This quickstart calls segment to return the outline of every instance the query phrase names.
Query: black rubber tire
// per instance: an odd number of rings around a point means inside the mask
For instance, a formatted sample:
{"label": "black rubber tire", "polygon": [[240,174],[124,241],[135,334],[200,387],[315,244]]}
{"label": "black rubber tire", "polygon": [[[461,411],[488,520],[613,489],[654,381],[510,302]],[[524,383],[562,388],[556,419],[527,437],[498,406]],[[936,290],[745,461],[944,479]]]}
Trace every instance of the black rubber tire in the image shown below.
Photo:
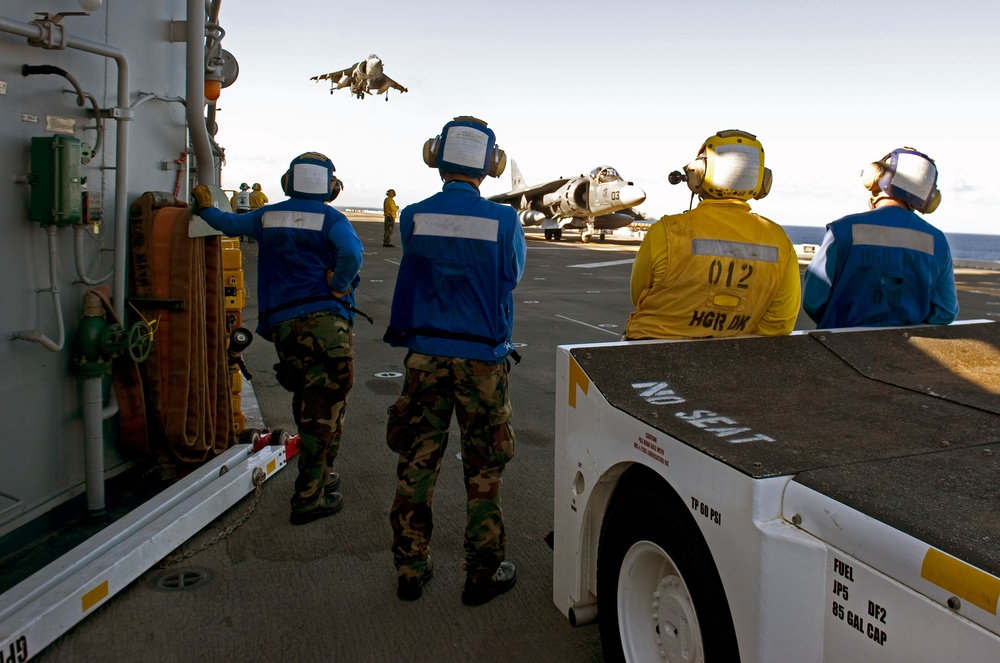
{"label": "black rubber tire", "polygon": [[260,439],[260,429],[250,428],[244,430],[238,435],[238,444],[248,444],[254,446],[257,444]]}
{"label": "black rubber tire", "polygon": [[292,435],[292,433],[284,429],[279,428],[273,430],[270,435],[269,446],[283,446],[287,444]]}
{"label": "black rubber tire", "polygon": [[637,542],[648,541],[658,546],[669,555],[692,597],[704,651],[706,663],[725,663],[738,662],[740,657],[731,615],[723,586],[709,549],[695,523],[678,496],[670,490],[658,490],[647,481],[636,481],[637,477],[623,476],[618,486],[626,486],[622,494],[616,494],[605,517],[599,548],[597,573],[599,625],[605,660],[611,662],[625,661],[618,614],[618,587],[620,570],[626,554]]}

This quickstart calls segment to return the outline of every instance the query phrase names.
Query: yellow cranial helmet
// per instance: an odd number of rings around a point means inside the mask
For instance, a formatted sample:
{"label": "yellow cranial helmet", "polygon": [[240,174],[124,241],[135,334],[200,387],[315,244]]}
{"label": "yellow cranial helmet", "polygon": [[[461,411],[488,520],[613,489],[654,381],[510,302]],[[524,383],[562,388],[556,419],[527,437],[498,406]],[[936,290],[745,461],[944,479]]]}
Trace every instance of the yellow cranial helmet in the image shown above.
{"label": "yellow cranial helmet", "polygon": [[703,143],[696,159],[684,167],[688,187],[695,193],[703,197],[748,199],[761,199],[767,195],[771,185],[772,175],[770,170],[764,166],[764,152],[761,144],[753,134],[737,130],[719,131]]}

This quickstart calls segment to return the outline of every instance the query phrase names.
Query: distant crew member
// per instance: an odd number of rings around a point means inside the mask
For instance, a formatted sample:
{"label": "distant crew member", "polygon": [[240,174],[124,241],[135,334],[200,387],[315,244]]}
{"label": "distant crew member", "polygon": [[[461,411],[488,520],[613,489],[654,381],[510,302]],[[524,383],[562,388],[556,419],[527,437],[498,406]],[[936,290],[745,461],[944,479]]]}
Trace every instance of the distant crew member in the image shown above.
{"label": "distant crew member", "polygon": [[393,534],[392,552],[397,575],[397,597],[415,601],[432,575],[430,548],[432,525],[431,500],[447,445],[450,422],[456,410],[461,436],[461,454],[467,501],[467,524],[464,537],[466,580],[461,600],[468,605],[480,605],[515,586],[515,565],[505,560],[506,533],[501,503],[501,477],[515,450],[508,386],[514,308],[512,294],[523,273],[526,255],[525,236],[513,207],[484,200],[478,189],[486,176],[499,177],[507,160],[484,121],[463,115],[445,124],[439,136],[424,143],[424,162],[438,169],[444,184],[441,192],[403,209],[400,219],[402,254],[385,341],[394,346],[408,348],[403,389],[399,399],[388,409],[387,446],[398,455],[396,496],[389,515]]}
{"label": "distant crew member", "polygon": [[384,218],[384,228],[383,247],[390,247],[395,246],[391,243],[393,231],[398,215],[399,209],[394,199],[396,193],[393,188],[386,191],[386,197],[383,204]]}
{"label": "distant crew member", "polygon": [[766,197],[771,185],[771,171],[764,167],[764,149],[752,134],[728,129],[705,140],[696,159],[684,168],[685,174],[671,173],[671,183],[682,181],[701,199],[696,208],[683,213],[664,216],[648,228],[633,265],[629,292],[635,310],[628,317],[624,339],[644,339],[725,337],[745,334],[786,335],[792,331],[798,314],[801,294],[798,262],[792,243],[779,225],[750,211],[748,200]]}
{"label": "distant crew member", "polygon": [[252,186],[252,191],[249,197],[249,203],[251,211],[261,208],[269,202],[267,197],[262,190],[260,183],[254,183]]}
{"label": "distant crew member", "polygon": [[959,309],[950,247],[943,233],[915,213],[929,214],[939,206],[941,195],[937,187],[937,167],[932,159],[910,147],[903,147],[870,164],[862,173],[862,183],[870,193],[869,211],[847,216],[829,224],[821,246],[805,272],[803,308],[819,328],[929,324],[948,324],[955,320]]}
{"label": "distant crew member", "polygon": [[347,397],[354,383],[353,317],[363,246],[349,220],[326,202],[336,199],[342,187],[332,162],[322,154],[310,151],[295,158],[282,178],[282,189],[290,199],[243,214],[228,214],[213,207],[210,189],[202,184],[192,191],[200,215],[209,225],[231,237],[246,235],[259,242],[257,295],[259,304],[258,334],[274,343],[279,361],[275,366],[278,382],[292,394],[293,416],[301,438],[297,475],[292,496],[290,522],[297,526],[338,513],[342,506],[339,474],[331,472],[342,438]]}
{"label": "distant crew member", "polygon": [[246,182],[240,184],[240,190],[234,194],[231,200],[231,205],[234,212],[242,214],[251,211],[250,194],[250,187]]}

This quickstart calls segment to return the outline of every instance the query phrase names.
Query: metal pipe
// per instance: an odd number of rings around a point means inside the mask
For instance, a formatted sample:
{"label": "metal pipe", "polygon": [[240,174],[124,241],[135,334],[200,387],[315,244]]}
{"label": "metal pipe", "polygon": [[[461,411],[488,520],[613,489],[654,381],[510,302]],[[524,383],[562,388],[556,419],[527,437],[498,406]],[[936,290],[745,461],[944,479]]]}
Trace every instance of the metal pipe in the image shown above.
{"label": "metal pipe", "polygon": [[85,272],[83,265],[83,238],[86,231],[85,227],[81,223],[74,225],[74,253],[77,275],[81,282],[87,285],[96,285],[105,281],[113,275],[113,269],[104,275],[96,279],[90,278]]}
{"label": "metal pipe", "polygon": [[578,605],[570,608],[569,613],[569,620],[572,626],[576,627],[586,625],[592,623],[598,619],[598,604],[589,604],[587,605]]}
{"label": "metal pipe", "polygon": [[103,425],[103,377],[84,377],[82,402],[84,419],[85,447],[86,496],[88,513],[93,517],[105,514],[104,465]]}
{"label": "metal pipe", "polygon": [[103,145],[104,139],[104,127],[100,112],[99,105],[93,95],[82,90],[79,84],[71,74],[61,68],[51,65],[39,65],[35,66],[24,64],[22,68],[22,76],[42,74],[60,75],[65,78],[73,87],[77,95],[78,106],[84,106],[86,100],[90,101],[94,113],[97,138],[92,149],[94,154],[98,153]]}
{"label": "metal pipe", "polygon": [[58,331],[58,341],[54,342],[40,330],[28,330],[15,332],[11,338],[38,343],[52,352],[58,352],[63,348],[65,337],[65,329],[60,301],[56,267],[57,263],[56,253],[57,249],[56,237],[57,228],[54,224],[46,227],[48,238],[49,268],[50,286],[49,291],[52,295],[52,299],[55,311]]}
{"label": "metal pipe", "polygon": [[186,50],[187,58],[186,113],[197,167],[198,183],[203,184],[217,184],[215,164],[204,113],[206,4],[204,0],[187,0],[187,39]]}

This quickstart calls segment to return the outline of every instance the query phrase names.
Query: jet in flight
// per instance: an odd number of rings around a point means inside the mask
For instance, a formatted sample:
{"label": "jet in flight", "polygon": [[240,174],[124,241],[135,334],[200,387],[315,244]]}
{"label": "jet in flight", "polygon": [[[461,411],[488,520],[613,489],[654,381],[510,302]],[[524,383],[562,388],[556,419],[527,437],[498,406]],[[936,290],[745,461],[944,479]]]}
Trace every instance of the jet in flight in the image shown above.
{"label": "jet in flight", "polygon": [[631,182],[624,181],[616,170],[609,166],[599,166],[586,175],[570,178],[562,178],[538,185],[526,186],[517,164],[512,161],[512,191],[489,197],[491,201],[509,204],[517,209],[522,226],[542,226],[546,240],[561,240],[563,227],[581,230],[581,242],[588,243],[596,231],[603,241],[606,231],[626,226],[641,217],[630,208],[645,201],[646,193]]}
{"label": "jet in flight", "polygon": [[371,54],[366,59],[356,63],[348,68],[312,77],[313,81],[330,80],[330,95],[342,88],[349,87],[352,94],[362,100],[366,94],[373,95],[379,95],[385,93],[388,101],[388,90],[392,88],[404,93],[408,90],[384,74],[382,61],[376,54]]}

